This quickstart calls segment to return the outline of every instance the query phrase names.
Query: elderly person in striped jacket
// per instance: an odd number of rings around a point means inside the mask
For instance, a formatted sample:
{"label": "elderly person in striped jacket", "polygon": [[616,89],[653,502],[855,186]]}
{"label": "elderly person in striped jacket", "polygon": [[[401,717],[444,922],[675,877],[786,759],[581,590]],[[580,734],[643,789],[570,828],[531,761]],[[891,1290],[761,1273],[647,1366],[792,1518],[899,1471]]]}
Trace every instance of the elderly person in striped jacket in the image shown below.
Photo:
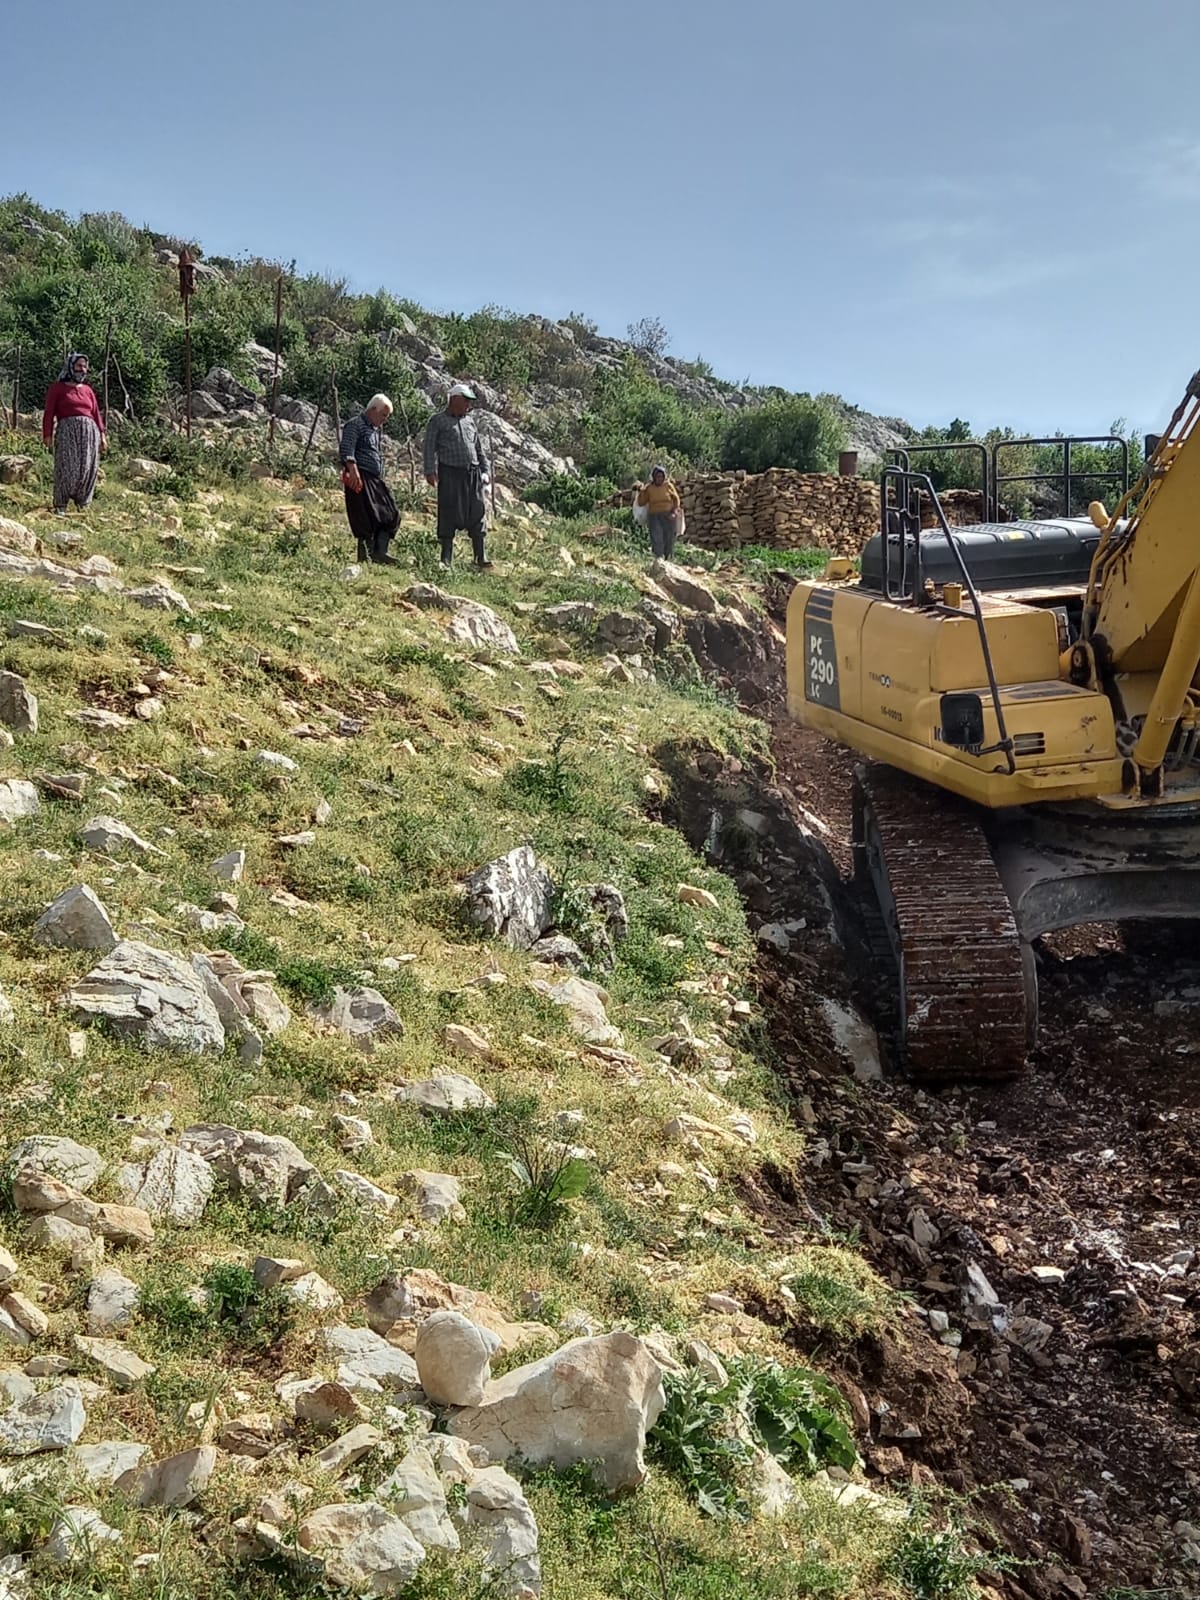
{"label": "elderly person in striped jacket", "polygon": [[477,425],[469,413],[476,396],[468,384],[456,383],[450,389],[446,408],[430,417],[424,440],[424,470],[427,482],[437,489],[437,524],[441,565],[451,567],[454,542],[457,531],[464,528],[470,535],[476,568],[489,569],[492,565],[485,555],[486,508],[483,485],[489,473],[489,464]]}
{"label": "elderly person in striped jacket", "polygon": [[393,410],[392,401],[385,395],[377,393],[359,415],[348,420],[342,432],[340,456],[342,462],[346,509],[350,527],[357,540],[357,560],[381,564],[397,564],[387,551],[398,525],[399,515],[394,499],[383,478],[382,447],[382,430]]}

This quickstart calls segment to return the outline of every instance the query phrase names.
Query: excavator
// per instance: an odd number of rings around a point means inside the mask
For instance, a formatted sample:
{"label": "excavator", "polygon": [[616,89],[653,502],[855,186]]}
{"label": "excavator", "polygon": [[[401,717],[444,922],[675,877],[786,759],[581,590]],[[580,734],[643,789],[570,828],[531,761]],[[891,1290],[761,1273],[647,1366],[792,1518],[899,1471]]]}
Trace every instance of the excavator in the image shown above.
{"label": "excavator", "polygon": [[[787,691],[790,716],[857,754],[852,818],[855,872],[878,908],[896,981],[898,1043],[913,1075],[930,1080],[1014,1076],[1024,1071],[1037,1034],[1036,940],[1051,932],[1085,923],[1200,916],[1200,376],[1196,373],[1164,433],[1148,440],[1146,466],[1110,512],[1096,499],[1085,516],[1071,516],[1071,441],[1065,441],[1066,516],[951,527],[929,475],[911,471],[905,455],[882,471],[880,530],[865,544],[858,573],[835,559],[821,580],[796,584],[787,617]],[[984,516],[999,517],[1000,473],[984,484]]]}

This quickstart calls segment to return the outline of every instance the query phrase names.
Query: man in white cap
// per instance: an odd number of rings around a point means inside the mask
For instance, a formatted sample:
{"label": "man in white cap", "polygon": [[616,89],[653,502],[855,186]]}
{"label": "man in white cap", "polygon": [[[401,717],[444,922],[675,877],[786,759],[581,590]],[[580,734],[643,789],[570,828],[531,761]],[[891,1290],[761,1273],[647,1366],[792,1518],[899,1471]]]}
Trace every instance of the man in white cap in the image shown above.
{"label": "man in white cap", "polygon": [[424,470],[427,482],[438,490],[437,528],[442,566],[451,566],[456,531],[464,528],[470,535],[476,568],[486,569],[492,567],[485,554],[486,507],[482,484],[490,469],[483,443],[470,409],[477,395],[466,383],[455,383],[450,389],[446,409],[431,416],[424,441]]}

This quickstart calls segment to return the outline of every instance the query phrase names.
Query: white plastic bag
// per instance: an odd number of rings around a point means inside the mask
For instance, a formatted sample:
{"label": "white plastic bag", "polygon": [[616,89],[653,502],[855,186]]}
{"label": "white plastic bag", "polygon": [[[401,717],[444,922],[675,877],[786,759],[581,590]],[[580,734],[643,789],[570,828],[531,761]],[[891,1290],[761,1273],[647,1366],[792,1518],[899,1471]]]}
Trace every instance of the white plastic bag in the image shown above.
{"label": "white plastic bag", "polygon": [[675,535],[677,540],[682,539],[686,528],[686,519],[681,506],[675,514],[676,518],[676,524]]}
{"label": "white plastic bag", "polygon": [[649,517],[649,508],[647,505],[639,504],[635,496],[632,507],[635,523],[641,526],[647,526]]}

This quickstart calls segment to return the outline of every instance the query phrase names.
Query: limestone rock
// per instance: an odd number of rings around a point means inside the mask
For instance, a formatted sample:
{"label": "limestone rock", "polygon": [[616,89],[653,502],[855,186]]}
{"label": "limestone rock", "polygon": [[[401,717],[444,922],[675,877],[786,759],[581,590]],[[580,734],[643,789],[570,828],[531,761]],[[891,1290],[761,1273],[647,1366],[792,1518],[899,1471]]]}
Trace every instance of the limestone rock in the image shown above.
{"label": "limestone rock", "polygon": [[383,1441],[384,1435],[381,1430],[368,1423],[360,1423],[316,1454],[313,1461],[321,1471],[337,1476],[373,1450]]}
{"label": "limestone rock", "polygon": [[4,1247],[0,1245],[0,1285],[6,1284],[12,1281],[18,1274],[18,1265],[11,1253]]}
{"label": "limestone rock", "polygon": [[595,620],[597,607],[589,602],[574,601],[560,603],[542,607],[539,616],[554,628],[573,629],[585,626]]}
{"label": "limestone rock", "polygon": [[332,1430],[347,1422],[363,1421],[364,1408],[352,1391],[343,1384],[318,1380],[315,1387],[303,1389],[295,1395],[293,1404],[296,1419],[323,1430]]}
{"label": "limestone rock", "polygon": [[540,1593],[541,1577],[538,1549],[539,1531],[531,1509],[521,1487],[511,1475],[499,1466],[490,1466],[475,1473],[467,1485],[465,1522],[468,1530],[482,1542],[484,1564],[500,1586],[519,1600],[531,1600]]}
{"label": "limestone rock", "polygon": [[219,881],[230,882],[238,882],[242,880],[247,852],[240,849],[229,852],[211,863],[210,870]]}
{"label": "limestone rock", "polygon": [[882,1077],[879,1040],[875,1029],[855,1010],[840,1004],[830,997],[824,997],[821,1004],[826,1023],[839,1050],[852,1066],[855,1077],[862,1081],[874,1081]]}
{"label": "limestone rock", "polygon": [[550,934],[539,939],[531,948],[530,953],[535,959],[549,964],[577,968],[581,968],[587,959],[584,952],[574,940],[562,934]]}
{"label": "limestone rock", "polygon": [[33,1398],[37,1392],[32,1376],[15,1369],[2,1369],[0,1373],[0,1399],[7,1404],[16,1404]]}
{"label": "limestone rock", "polygon": [[322,1313],[340,1310],[344,1302],[340,1292],[315,1272],[309,1272],[280,1286],[282,1291],[291,1300],[311,1311]]}
{"label": "limestone rock", "polygon": [[446,625],[447,636],[454,642],[481,649],[516,655],[520,653],[519,645],[511,629],[493,610],[479,602],[448,593],[431,584],[417,584],[404,591],[404,599],[423,608],[451,611],[450,621]]}
{"label": "limestone rock", "polygon": [[485,1388],[491,1377],[490,1362],[501,1344],[496,1335],[478,1326],[457,1310],[434,1312],[417,1330],[415,1356],[421,1386],[428,1398],[437,1404],[456,1406],[479,1406],[484,1402]]}
{"label": "limestone rock", "polygon": [[99,1511],[92,1506],[72,1505],[63,1508],[54,1522],[44,1549],[45,1558],[60,1564],[90,1563],[98,1546],[107,1543],[120,1543],[123,1537],[118,1531],[105,1523]]}
{"label": "limestone rock", "polygon": [[427,1450],[418,1445],[413,1447],[396,1468],[376,1489],[377,1498],[394,1511],[424,1550],[440,1549],[456,1553],[461,1546],[458,1533],[450,1517],[445,1490],[437,1474],[432,1457]]}
{"label": "limestone rock", "polygon": [[342,1114],[335,1114],[331,1119],[331,1127],[336,1134],[341,1147],[348,1152],[365,1149],[374,1143],[374,1136],[369,1122],[365,1119]]}
{"label": "limestone rock", "polygon": [[650,575],[667,594],[679,604],[700,612],[714,614],[718,611],[718,603],[710,588],[681,566],[663,559],[658,559],[651,566]]}
{"label": "limestone rock", "polygon": [[86,1193],[93,1188],[104,1171],[105,1163],[100,1153],[91,1147],[83,1146],[68,1138],[51,1135],[35,1135],[21,1140],[8,1151],[5,1164],[14,1172],[37,1172],[57,1179],[79,1193]]}
{"label": "limestone rock", "polygon": [[185,922],[196,928],[201,932],[210,935],[227,933],[235,936],[244,930],[245,924],[238,916],[228,911],[218,911],[201,907],[189,902],[181,902],[174,907],[175,914]]}
{"label": "limestone rock", "polygon": [[29,554],[35,552],[37,547],[37,536],[23,524],[11,518],[0,516],[0,545]]}
{"label": "limestone rock", "polygon": [[30,782],[20,779],[7,779],[0,782],[0,821],[12,824],[28,817],[37,815],[41,809],[41,802],[36,787]]}
{"label": "limestone rock", "polygon": [[330,1003],[313,1008],[312,1014],[326,1025],[337,1030],[360,1050],[370,1054],[378,1043],[390,1038],[403,1037],[404,1029],[401,1019],[387,1000],[377,990],[367,987],[346,990],[338,987]]}
{"label": "limestone rock", "polygon": [[396,1092],[396,1099],[416,1106],[421,1110],[439,1113],[457,1112],[468,1109],[494,1109],[495,1101],[473,1080],[457,1074],[445,1074],[399,1087]]}
{"label": "limestone rock", "polygon": [[242,1131],[223,1125],[196,1125],[184,1130],[179,1139],[179,1147],[201,1156],[236,1192],[256,1194],[281,1205],[293,1200],[316,1175],[316,1169],[292,1141],[281,1135],[271,1135],[255,1130]]}
{"label": "limestone rock", "polygon": [[400,1184],[414,1196],[414,1208],[421,1219],[436,1225],[446,1220],[463,1221],[466,1214],[462,1206],[460,1181],[452,1175],[414,1169],[402,1175]]}
{"label": "limestone rock", "polygon": [[153,1506],[180,1509],[188,1508],[204,1491],[217,1464],[217,1449],[210,1444],[172,1455],[157,1463],[137,1468],[117,1480],[116,1488],[126,1494],[140,1507]]}
{"label": "limestone rock", "polygon": [[514,949],[529,949],[552,926],[554,887],[549,875],[539,863],[531,846],[523,845],[475,870],[466,880],[467,901],[470,918],[489,935],[502,938]]}
{"label": "limestone rock", "polygon": [[82,1200],[79,1191],[33,1166],[15,1168],[12,1184],[13,1202],[19,1212],[38,1214],[58,1211],[69,1203]]}
{"label": "limestone rock", "polygon": [[140,1302],[140,1292],[137,1284],[113,1269],[98,1273],[89,1286],[86,1305],[86,1327],[89,1335],[100,1336],[124,1331],[132,1322]]}
{"label": "limestone rock", "polygon": [[652,650],[655,638],[655,630],[651,622],[643,616],[614,611],[600,618],[596,626],[598,639],[608,648],[620,656],[639,656]]}
{"label": "limestone rock", "polygon": [[150,853],[155,848],[140,837],[126,824],[118,819],[103,814],[92,819],[79,830],[79,838],[91,848],[113,856],[126,847],[138,854]]}
{"label": "limestone rock", "polygon": [[0,1415],[0,1454],[22,1456],[67,1449],[77,1441],[86,1426],[86,1414],[78,1384],[64,1383],[12,1406]]}
{"label": "limestone rock", "polygon": [[388,1215],[399,1203],[399,1197],[383,1189],[361,1174],[345,1169],[338,1169],[334,1175],[335,1181],[362,1206]]}
{"label": "limestone rock", "polygon": [[536,978],[531,987],[568,1011],[568,1022],[572,1032],[589,1043],[620,1046],[623,1041],[620,1031],[609,1022],[605,1009],[609,997],[606,991],[592,981],[574,976],[551,982]]}
{"label": "limestone rock", "polygon": [[292,1018],[291,1010],[275,990],[260,977],[250,973],[241,984],[241,995],[247,1006],[250,1017],[270,1038],[280,1034],[290,1025]]}
{"label": "limestone rock", "polygon": [[124,1343],[118,1340],[76,1335],[73,1343],[77,1353],[97,1368],[114,1388],[121,1391],[131,1390],[138,1387],[156,1371],[155,1365],[145,1361]]}
{"label": "limestone rock", "polygon": [[0,670],[0,723],[16,733],[36,734],[38,730],[38,702],[24,680],[18,674]]}
{"label": "limestone rock", "polygon": [[646,1475],[643,1454],[647,1430],[654,1425],[665,1403],[661,1370],[639,1339],[620,1328],[607,1335],[573,1341],[542,1360],[517,1369],[487,1384],[481,1405],[457,1411],[449,1420],[449,1432],[485,1448],[493,1461],[518,1456],[534,1464],[552,1463],[559,1471],[580,1462],[594,1463],[595,1476],[610,1493],[638,1486]]}
{"label": "limestone rock", "polygon": [[33,1342],[31,1333],[0,1303],[0,1345],[10,1346],[23,1349]]}
{"label": "limestone rock", "polygon": [[798,1498],[795,1482],[776,1458],[764,1449],[754,1448],[748,1467],[748,1497],[762,1516],[777,1517],[785,1515]]}
{"label": "limestone rock", "polygon": [[128,591],[129,599],[146,608],[191,614],[192,609],[187,599],[164,581],[155,583]]}
{"label": "limestone rock", "polygon": [[95,1242],[89,1229],[50,1213],[35,1216],[29,1228],[29,1237],[35,1248],[57,1254],[68,1256],[86,1252]]}
{"label": "limestone rock", "polygon": [[444,1046],[450,1054],[460,1055],[486,1062],[492,1058],[492,1049],[486,1039],[474,1029],[468,1026],[459,1024],[449,1024],[443,1029],[442,1040]]}
{"label": "limestone rock", "polygon": [[415,1335],[420,1324],[436,1311],[453,1310],[460,1312],[478,1326],[496,1334],[501,1350],[507,1354],[533,1339],[544,1339],[549,1331],[543,1322],[511,1322],[491,1296],[448,1281],[429,1269],[415,1268],[402,1273],[386,1276],[366,1298],[364,1306],[370,1327],[396,1344],[415,1349]]}
{"label": "limestone rock", "polygon": [[128,1198],[155,1219],[165,1219],[182,1224],[191,1224],[200,1220],[215,1188],[213,1168],[198,1154],[185,1148],[165,1147],[154,1154],[144,1170],[139,1170],[138,1182]]}
{"label": "limestone rock", "polygon": [[83,979],[67,992],[61,1003],[82,1020],[92,1022],[103,1020],[119,1037],[138,1041],[152,1049],[172,1049],[195,1053],[222,1050],[226,1036],[216,1010],[202,982],[185,962],[163,950],[132,940],[123,940]]}
{"label": "limestone rock", "polygon": [[104,1441],[94,1445],[76,1446],[69,1459],[72,1464],[91,1482],[108,1487],[126,1473],[137,1468],[149,1452],[149,1446],[130,1441]]}
{"label": "limestone rock", "polygon": [[111,951],[118,942],[108,912],[94,892],[85,885],[76,885],[62,892],[45,910],[34,926],[33,938],[40,943],[69,949]]}
{"label": "limestone rock", "polygon": [[16,1014],[11,1002],[1,989],[0,992],[0,1027],[10,1027],[15,1023]]}
{"label": "limestone rock", "polygon": [[147,458],[140,458],[134,457],[127,463],[127,470],[130,477],[136,480],[146,480],[170,475],[172,469],[166,464]]}
{"label": "limestone rock", "polygon": [[82,1196],[66,1203],[55,1212],[56,1216],[84,1228],[104,1239],[115,1244],[137,1247],[153,1243],[154,1237],[153,1226],[147,1213],[136,1207],[108,1204],[98,1204]]}
{"label": "limestone rock", "polygon": [[41,1308],[26,1296],[15,1292],[9,1292],[0,1301],[0,1310],[13,1325],[23,1331],[29,1341],[34,1341],[45,1336],[49,1328],[49,1320]]}
{"label": "limestone rock", "polygon": [[253,1261],[252,1270],[256,1283],[265,1288],[272,1288],[301,1279],[309,1269],[303,1261],[295,1258],[280,1258],[260,1256]]}
{"label": "limestone rock", "polygon": [[325,1329],[322,1335],[326,1346],[339,1357],[344,1368],[355,1377],[372,1380],[386,1389],[401,1391],[416,1390],[419,1386],[418,1370],[414,1359],[368,1328],[351,1327],[344,1324]]}
{"label": "limestone rock", "polygon": [[298,1531],[299,1547],[322,1560],[326,1580],[357,1595],[381,1598],[399,1595],[412,1582],[425,1556],[421,1546],[401,1520],[375,1501],[327,1505],[303,1518]]}
{"label": "limestone rock", "polygon": [[677,901],[702,909],[715,911],[719,909],[720,903],[715,894],[701,887],[684,884],[680,884],[677,889]]}
{"label": "limestone rock", "polygon": [[237,960],[223,952],[210,954],[197,952],[192,955],[191,966],[216,1012],[227,1037],[239,1041],[239,1057],[249,1065],[255,1065],[261,1060],[263,1051],[262,1039],[249,1021],[249,1006],[242,992],[242,984],[250,976]]}

